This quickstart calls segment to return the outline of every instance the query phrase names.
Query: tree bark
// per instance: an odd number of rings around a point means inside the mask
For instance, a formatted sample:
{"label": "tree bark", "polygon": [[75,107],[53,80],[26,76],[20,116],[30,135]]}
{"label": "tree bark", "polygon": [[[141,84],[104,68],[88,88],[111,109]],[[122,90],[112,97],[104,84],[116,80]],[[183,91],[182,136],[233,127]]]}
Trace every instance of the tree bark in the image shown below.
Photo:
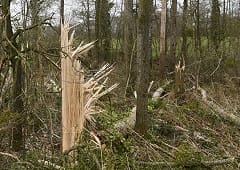
{"label": "tree bark", "polygon": [[160,78],[163,79],[165,75],[165,65],[166,49],[166,25],[167,9],[167,0],[162,0],[162,4],[161,19],[160,37],[160,53],[159,64]]}
{"label": "tree bark", "polygon": [[137,100],[136,117],[136,121],[135,130],[141,134],[143,135],[146,134],[147,130],[147,118],[148,106],[147,108],[148,100],[148,92],[149,77],[150,67],[151,49],[150,26],[151,22],[152,6],[152,0],[140,0],[139,9],[137,33],[137,65],[138,69],[137,88]]}
{"label": "tree bark", "polygon": [[170,12],[171,18],[171,34],[170,45],[171,43],[170,50],[170,56],[171,60],[169,61],[173,61],[170,64],[170,70],[174,71],[174,67],[176,63],[176,54],[177,38],[177,24],[176,20],[177,14],[177,0],[172,0],[171,8]]}
{"label": "tree bark", "polygon": [[200,70],[201,66],[202,53],[201,44],[201,40],[200,23],[200,1],[198,0],[196,2],[195,16],[196,16],[195,24],[195,28],[194,35],[195,35],[194,39],[195,43],[196,59],[197,62],[195,70],[195,76],[196,78],[195,85],[196,89],[199,85]]}
{"label": "tree bark", "polygon": [[220,5],[218,0],[212,0],[212,4],[211,19],[210,32],[211,32],[210,36],[211,34],[211,39],[214,47],[216,51],[218,50],[220,43]]}
{"label": "tree bark", "polygon": [[6,43],[7,48],[6,52],[11,62],[13,71],[13,78],[12,97],[12,101],[11,108],[12,112],[16,113],[16,118],[15,125],[12,132],[11,142],[12,148],[15,152],[22,151],[24,148],[24,141],[23,124],[24,120],[23,111],[24,113],[23,95],[22,93],[24,88],[22,87],[24,86],[23,81],[24,80],[23,73],[23,69],[20,55],[19,57],[17,51],[20,45],[21,44],[17,44],[16,39],[14,36],[12,27],[11,22],[11,14],[10,12],[11,0],[6,0],[4,1],[3,2],[3,15],[5,16],[5,20],[3,22],[3,36],[7,41],[7,45]]}
{"label": "tree bark", "polygon": [[100,31],[101,17],[100,18],[101,14],[101,1],[103,0],[96,0],[95,3],[95,39],[99,40],[98,41],[95,45],[95,53],[98,63],[100,62],[100,49],[99,51],[100,45],[99,39],[100,37],[100,33],[101,29]]}
{"label": "tree bark", "polygon": [[187,35],[186,33],[187,29],[186,31],[187,20],[187,16],[188,4],[188,0],[184,0],[183,8],[183,12],[182,27],[182,57],[185,59],[183,60],[187,60]]}
{"label": "tree bark", "polygon": [[197,0],[196,3],[197,3],[196,6],[196,13],[195,11],[196,19],[196,24],[195,39],[195,43],[196,49],[198,53],[197,57],[198,56],[201,57],[201,39],[200,24],[200,4],[199,0]]}
{"label": "tree bark", "polygon": [[95,35],[97,40],[98,40],[96,44],[96,54],[98,62],[100,63],[104,61],[111,62],[111,55],[110,51],[111,47],[111,29],[110,16],[110,12],[111,6],[108,0],[96,0],[95,7],[96,12],[95,17]]}
{"label": "tree bark", "polygon": [[131,0],[124,0],[124,45],[124,58],[127,70],[129,69],[130,61],[131,54],[133,45],[133,12],[133,1]]}
{"label": "tree bark", "polygon": [[[42,1],[30,0],[30,4],[31,18],[31,24],[34,25],[39,23],[40,21],[40,15],[39,17],[41,5]],[[38,52],[40,48],[40,40],[41,28],[39,27],[37,27],[33,30],[31,30],[31,36],[30,43],[32,47],[36,47],[35,48]],[[39,74],[40,79],[41,79],[43,71],[43,67],[41,62],[40,55],[31,53],[33,54],[31,55],[36,56],[33,58],[34,64],[34,68],[32,69],[36,70]],[[40,80],[41,85],[42,84],[43,84],[42,80]],[[37,95],[36,97],[38,97]]]}
{"label": "tree bark", "polygon": [[64,23],[64,0],[61,0],[60,3],[60,29],[61,27],[61,23]]}
{"label": "tree bark", "polygon": [[126,85],[127,83],[126,91],[127,93],[131,93],[132,95],[133,90],[130,89],[133,89],[135,84],[136,68],[135,63],[136,65],[136,60],[134,50],[135,46],[134,39],[134,28],[133,9],[133,0],[124,0],[124,41],[123,45],[124,51],[124,59],[126,74]]}
{"label": "tree bark", "polygon": [[90,4],[89,0],[87,0],[86,4],[87,2],[87,12],[86,17],[87,27],[87,31],[88,41],[91,41],[91,21],[90,23],[91,19],[90,16],[91,18],[90,13]]}

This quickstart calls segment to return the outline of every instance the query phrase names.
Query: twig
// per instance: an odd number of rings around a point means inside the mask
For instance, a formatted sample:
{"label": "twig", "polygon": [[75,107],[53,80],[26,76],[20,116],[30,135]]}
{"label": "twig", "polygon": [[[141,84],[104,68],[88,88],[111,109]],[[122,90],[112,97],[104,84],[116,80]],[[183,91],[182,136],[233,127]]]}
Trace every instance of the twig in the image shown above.
{"label": "twig", "polygon": [[61,68],[52,60],[48,57],[44,55],[42,56],[46,59],[52,64],[59,70],[61,70]]}
{"label": "twig", "polygon": [[0,151],[0,155],[7,156],[12,158],[19,162],[20,162],[20,159],[15,155],[9,153],[1,152]]}
{"label": "twig", "polygon": [[16,31],[11,38],[12,40],[16,40],[16,39],[20,34],[24,32],[32,29],[36,27],[40,26],[44,24],[48,24],[50,23],[46,23],[46,21],[51,20],[53,16],[53,13],[52,16],[47,18],[42,21],[40,21],[40,22],[30,26],[24,29],[17,29]]}
{"label": "twig", "polygon": [[224,159],[212,161],[204,161],[203,164],[207,166],[216,166],[228,164],[234,163],[236,160],[234,157],[230,158]]}
{"label": "twig", "polygon": [[6,126],[1,128],[0,127],[0,132],[3,131],[10,129],[12,127]]}
{"label": "twig", "polygon": [[133,46],[131,54],[130,62],[128,75],[126,85],[124,95],[125,100],[126,98],[127,89],[128,87],[131,75],[132,65],[133,58],[135,47],[136,49],[136,41],[135,39]]}
{"label": "twig", "polygon": [[[200,165],[207,166],[218,166],[228,164],[234,163],[236,159],[234,157],[232,158],[223,159],[211,161],[204,161],[192,163],[192,162],[188,164],[184,165],[189,167],[198,166],[202,166]],[[148,165],[154,166],[171,167],[176,167],[180,166],[179,164],[172,162],[148,162],[140,161],[136,161],[137,164]]]}
{"label": "twig", "polygon": [[137,164],[145,165],[156,166],[168,167],[172,167],[176,165],[172,162],[150,162],[140,161],[136,161]]}
{"label": "twig", "polygon": [[5,57],[3,60],[0,60],[0,73],[1,73],[5,64],[7,60]]}
{"label": "twig", "polygon": [[221,64],[222,59],[223,59],[221,54],[221,57],[218,62],[218,64],[214,71],[209,75],[212,76],[213,76],[213,75],[219,68]]}
{"label": "twig", "polygon": [[42,160],[38,160],[39,163],[43,163],[43,165],[48,167],[52,167],[56,169],[63,170],[65,170],[65,168],[55,164],[48,161]]}
{"label": "twig", "polygon": [[167,151],[159,146],[158,145],[147,142],[141,135],[139,135],[136,131],[132,130],[133,132],[134,133],[147,144],[153,149],[154,149],[154,148],[159,150],[170,157],[175,159],[175,156],[173,155],[168,151]]}

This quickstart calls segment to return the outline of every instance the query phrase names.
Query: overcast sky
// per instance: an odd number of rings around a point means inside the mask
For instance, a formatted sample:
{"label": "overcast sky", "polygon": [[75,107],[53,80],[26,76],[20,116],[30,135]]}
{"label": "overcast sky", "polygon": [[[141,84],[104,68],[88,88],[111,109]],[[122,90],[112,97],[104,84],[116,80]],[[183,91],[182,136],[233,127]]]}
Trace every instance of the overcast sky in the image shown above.
{"label": "overcast sky", "polygon": [[[65,0],[65,5],[66,13],[69,12],[70,12],[75,9],[79,8],[80,4],[76,3],[78,1],[74,0]],[[117,8],[120,10],[123,3],[123,0],[109,0],[109,1],[114,3],[115,4],[114,8]],[[156,0],[157,6],[159,9],[161,5],[161,0]],[[178,4],[181,4],[182,6],[183,0],[178,0]],[[137,0],[133,0],[134,2],[135,4]],[[155,3],[155,0],[152,1]],[[170,3],[167,4],[170,5]],[[203,1],[205,0],[201,0]],[[112,9],[114,10],[116,9]]]}
{"label": "overcast sky", "polygon": [[[81,8],[81,4],[76,0],[65,0],[65,16],[68,18],[74,18],[72,17],[71,17],[72,11]],[[46,11],[48,13],[52,13],[56,14],[54,16],[57,23],[59,20],[59,14],[60,0],[56,0],[56,3],[51,8]],[[21,4],[21,0],[13,0],[13,4],[11,7],[12,14],[13,16],[20,12],[23,7],[23,4]],[[116,15],[116,11],[120,11],[121,10],[122,2],[124,0],[110,0],[110,2],[112,2],[115,4],[113,8],[112,9],[112,13],[115,13]],[[161,0],[156,0],[157,3],[157,7],[160,8],[161,4]],[[183,0],[178,0],[178,3],[182,5]],[[135,0],[134,0],[135,2],[137,1]],[[155,1],[155,0],[153,1],[154,3]],[[169,3],[168,3],[169,5],[171,4]],[[20,14],[19,16],[21,16]]]}
{"label": "overcast sky", "polygon": [[[68,15],[74,10],[80,7],[80,5],[77,0],[65,0],[65,11],[66,15]],[[21,0],[13,0],[14,4],[18,4],[16,5],[12,5],[12,10],[16,13],[18,11],[20,11],[21,7]],[[121,2],[124,0],[109,0],[109,1],[114,3],[115,4],[114,8],[116,8],[120,9],[123,3]],[[51,9],[55,14],[59,13],[59,10],[60,0],[59,0],[59,3],[57,3],[58,1],[56,1],[56,3],[53,8]],[[158,8],[159,7],[160,7],[161,0],[156,0]],[[183,0],[178,0],[178,3],[181,4]],[[135,2],[137,1],[135,0],[134,0]],[[154,1],[155,3],[155,0]]]}

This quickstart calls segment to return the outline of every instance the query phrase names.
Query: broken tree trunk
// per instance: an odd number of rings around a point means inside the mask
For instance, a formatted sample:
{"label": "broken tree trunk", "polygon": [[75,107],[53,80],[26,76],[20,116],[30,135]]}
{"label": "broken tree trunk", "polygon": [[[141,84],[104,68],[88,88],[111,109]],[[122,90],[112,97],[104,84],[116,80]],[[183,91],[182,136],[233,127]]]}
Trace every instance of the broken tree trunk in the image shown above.
{"label": "broken tree trunk", "polygon": [[79,135],[82,131],[84,122],[83,107],[83,83],[84,77],[83,72],[81,68],[81,64],[75,59],[77,59],[72,49],[73,33],[69,41],[68,37],[69,29],[69,24],[63,24],[61,30],[61,45],[62,49],[61,60],[62,87],[62,151],[64,152],[70,149],[75,146],[78,141]]}
{"label": "broken tree trunk", "polygon": [[175,97],[179,97],[181,98],[185,90],[184,87],[184,74],[185,66],[184,61],[182,65],[181,63],[180,60],[179,62],[175,67]]}
{"label": "broken tree trunk", "polygon": [[108,76],[113,69],[113,66],[108,64],[104,65],[99,71],[88,80],[84,79],[84,71],[79,60],[86,53],[93,47],[94,42],[84,45],[80,44],[74,51],[73,48],[73,44],[74,30],[70,37],[68,37],[70,29],[68,24],[61,24],[61,45],[62,49],[61,58],[62,97],[62,153],[68,153],[74,148],[78,145],[81,133],[83,129],[86,120],[90,123],[94,124],[95,121],[92,115],[101,112],[101,108],[97,107],[98,99],[112,90],[118,85],[115,84],[108,88],[106,88],[106,84],[108,80],[107,76]]}

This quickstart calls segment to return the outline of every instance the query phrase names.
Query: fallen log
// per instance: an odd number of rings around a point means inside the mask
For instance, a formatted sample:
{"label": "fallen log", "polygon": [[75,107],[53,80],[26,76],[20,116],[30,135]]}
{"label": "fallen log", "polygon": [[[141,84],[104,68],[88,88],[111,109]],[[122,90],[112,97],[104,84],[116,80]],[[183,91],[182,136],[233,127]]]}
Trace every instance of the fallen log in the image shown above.
{"label": "fallen log", "polygon": [[240,117],[239,117],[234,114],[230,112],[225,110],[225,109],[220,107],[218,104],[211,100],[208,100],[209,97],[206,94],[206,90],[203,89],[199,87],[198,89],[201,93],[202,97],[201,98],[197,95],[195,95],[196,99],[206,106],[208,107],[216,113],[223,119],[228,121],[238,126],[240,126]]}

